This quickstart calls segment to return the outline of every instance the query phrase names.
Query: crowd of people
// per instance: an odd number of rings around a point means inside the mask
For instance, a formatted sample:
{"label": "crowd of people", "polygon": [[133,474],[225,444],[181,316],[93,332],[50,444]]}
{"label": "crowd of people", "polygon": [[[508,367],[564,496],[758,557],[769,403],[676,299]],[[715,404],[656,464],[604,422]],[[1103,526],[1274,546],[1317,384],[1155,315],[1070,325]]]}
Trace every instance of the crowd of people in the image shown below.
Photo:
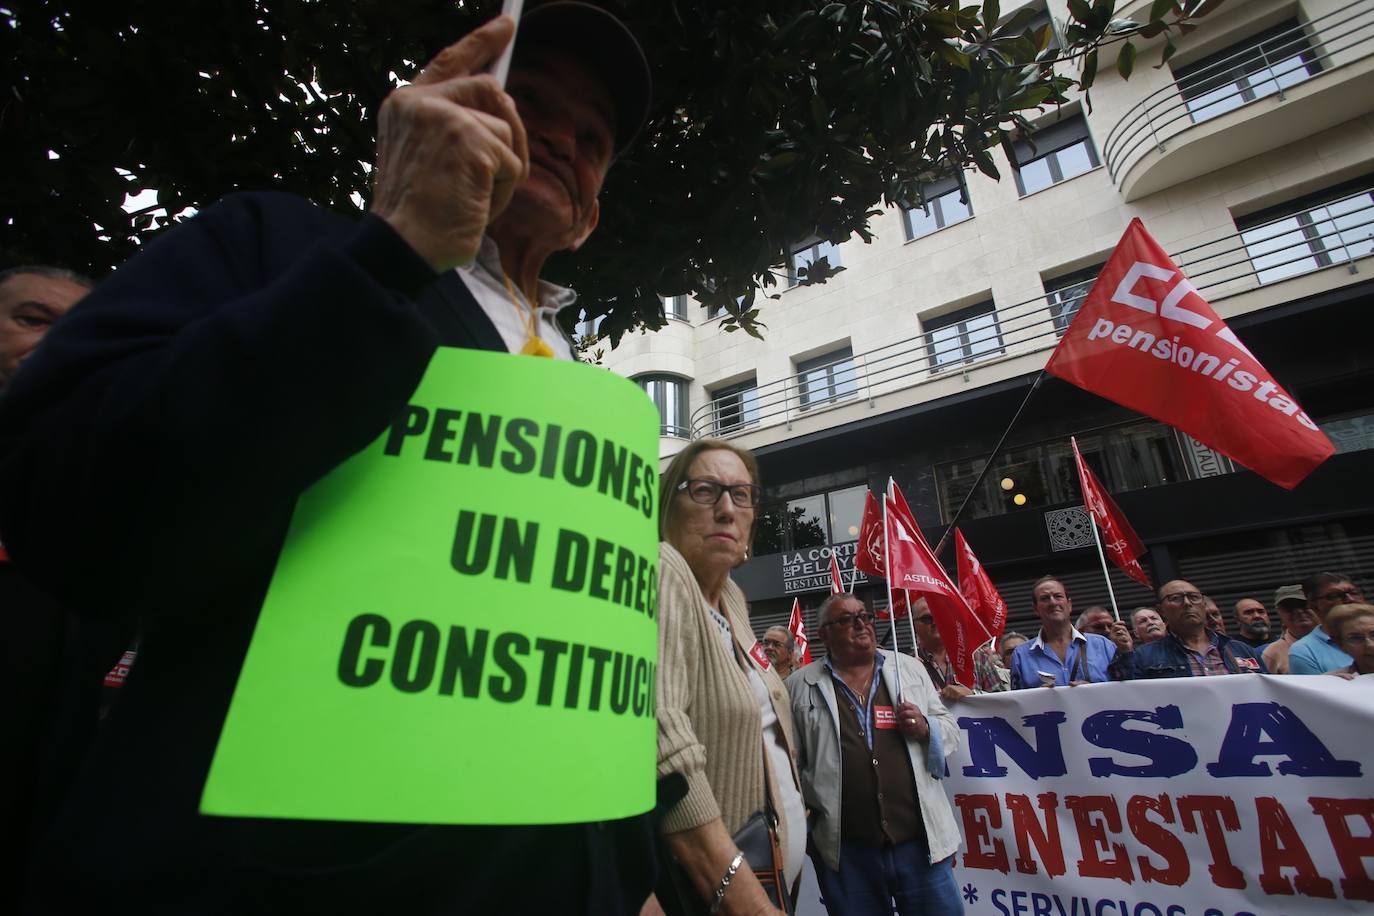
{"label": "crowd of people", "polygon": [[1236,637],[1194,584],[1172,580],[1127,622],[1096,606],[1076,617],[1064,583],[1047,576],[1032,589],[1039,633],[1008,633],[976,659],[977,687],[961,684],[927,606],[913,602],[919,657],[881,650],[871,609],[854,594],[832,595],[821,608],[816,635],[824,657],[799,667],[792,634],[775,627],[756,643],[743,594],[730,573],[746,559],[762,490],[752,454],[721,440],[694,441],[660,476],[657,806],[644,814],[588,824],[440,825],[204,817],[197,803],[294,504],[304,489],[379,434],[407,401],[438,345],[571,359],[570,343],[553,318],[574,296],[539,277],[551,254],[577,250],[597,227],[601,182],[646,120],[650,71],[636,39],[613,14],[581,2],[530,3],[505,89],[487,73],[516,30],[499,17],[445,50],[381,108],[373,211],[357,224],[285,194],[237,194],[168,233],[88,294],[89,281],[55,268],[27,267],[0,275],[0,579],[11,620],[52,622],[42,638],[11,639],[11,659],[50,661],[18,696],[27,717],[7,743],[17,772],[6,807],[25,852],[8,860],[13,909],[49,914],[100,903],[179,913],[412,912],[761,915],[791,912],[804,857],[811,856],[830,916],[963,912],[951,865],[962,838],[940,779],[961,738],[950,707],[975,693],[1140,678],[1249,673],[1374,673],[1374,613],[1348,575],[1323,572],[1274,596],[1282,632],[1272,640],[1264,604],[1247,598],[1235,608]]}

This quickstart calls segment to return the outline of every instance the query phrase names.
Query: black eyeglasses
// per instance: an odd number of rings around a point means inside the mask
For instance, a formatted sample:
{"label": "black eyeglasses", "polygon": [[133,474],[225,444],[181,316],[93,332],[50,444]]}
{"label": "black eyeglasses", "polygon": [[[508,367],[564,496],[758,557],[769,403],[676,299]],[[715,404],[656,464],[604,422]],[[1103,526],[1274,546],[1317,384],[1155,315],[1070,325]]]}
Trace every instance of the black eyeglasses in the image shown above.
{"label": "black eyeglasses", "polygon": [[742,508],[756,508],[759,504],[762,492],[761,488],[753,484],[723,484],[716,481],[704,479],[688,479],[678,485],[678,491],[685,491],[694,502],[705,505],[716,505],[723,492],[728,492],[733,505]]}
{"label": "black eyeglasses", "polygon": [[1202,605],[1204,601],[1204,596],[1197,592],[1183,592],[1168,595],[1163,597],[1162,601],[1169,604],[1180,605],[1186,603],[1192,605]]}
{"label": "black eyeglasses", "polygon": [[858,613],[847,613],[836,616],[821,624],[821,629],[828,626],[837,625],[843,627],[852,627],[856,622],[862,627],[870,626],[874,620],[873,614],[866,612],[860,612]]}
{"label": "black eyeglasses", "polygon": [[1317,600],[1321,601],[1345,603],[1358,602],[1363,602],[1363,594],[1361,590],[1354,587],[1343,589],[1334,589],[1317,596]]}

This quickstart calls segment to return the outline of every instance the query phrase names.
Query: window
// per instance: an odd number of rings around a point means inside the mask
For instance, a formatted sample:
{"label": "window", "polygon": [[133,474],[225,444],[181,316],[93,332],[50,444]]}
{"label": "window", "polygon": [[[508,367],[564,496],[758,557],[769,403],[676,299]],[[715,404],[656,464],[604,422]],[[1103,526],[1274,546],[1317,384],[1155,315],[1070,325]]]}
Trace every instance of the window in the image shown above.
{"label": "window", "polygon": [[802,409],[812,406],[852,396],[857,392],[857,374],[850,346],[823,355],[797,363],[797,375]]}
{"label": "window", "polygon": [[1061,336],[1065,333],[1104,265],[1099,264],[1095,266],[1050,280],[1045,281],[1046,297],[1053,321],[1056,335]]}
{"label": "window", "polygon": [[684,295],[671,296],[661,297],[663,305],[665,317],[674,318],[685,321],[688,320],[687,310],[688,304],[688,296]]}
{"label": "window", "polygon": [[903,220],[908,241],[916,239],[972,217],[973,213],[960,174],[921,186],[922,202],[902,206]]}
{"label": "window", "polygon": [[790,500],[786,504],[786,531],[781,549],[799,549],[851,541],[857,538],[868,488],[866,484]]}
{"label": "window", "polygon": [[[1058,439],[1003,452],[970,501],[968,516],[976,518],[1029,510],[1042,511],[1050,506],[1082,503],[1072,449],[1067,439]],[[1188,479],[1183,453],[1172,428],[1149,420],[1077,437],[1086,461],[1109,492],[1114,493],[1162,485]],[[949,521],[968,494],[986,459],[980,458],[937,465],[935,473],[943,519]],[[1026,497],[1019,504],[1016,496]]]}
{"label": "window", "polygon": [[1374,254],[1374,188],[1374,177],[1367,176],[1352,184],[1367,186],[1353,194],[1349,184],[1276,207],[1237,221],[1255,274],[1261,285]]}
{"label": "window", "polygon": [[1084,117],[1080,114],[1046,126],[1034,133],[1034,147],[1028,139],[1014,142],[1018,169],[1015,174],[1018,191],[1023,197],[1096,168],[1100,163]]}
{"label": "window", "polygon": [[723,434],[759,423],[759,395],[756,382],[751,380],[742,383],[721,388],[714,392],[712,398],[712,411],[714,426],[717,433]]}
{"label": "window", "polygon": [[788,287],[794,287],[804,280],[811,265],[824,257],[832,269],[840,266],[839,247],[828,241],[813,238],[791,249],[787,261]]}
{"label": "window", "polygon": [[1289,20],[1275,27],[1259,33],[1191,65],[1175,69],[1175,79],[1193,122],[1200,123],[1304,81],[1319,72],[1320,67],[1306,35],[1296,20]]}
{"label": "window", "polygon": [[1001,352],[1003,348],[995,309],[992,300],[986,301],[924,322],[926,342],[933,374],[951,365],[967,363]]}
{"label": "window", "polygon": [[634,379],[646,392],[658,408],[660,419],[660,435],[689,438],[687,384],[685,380],[673,376],[661,375],[646,375]]}

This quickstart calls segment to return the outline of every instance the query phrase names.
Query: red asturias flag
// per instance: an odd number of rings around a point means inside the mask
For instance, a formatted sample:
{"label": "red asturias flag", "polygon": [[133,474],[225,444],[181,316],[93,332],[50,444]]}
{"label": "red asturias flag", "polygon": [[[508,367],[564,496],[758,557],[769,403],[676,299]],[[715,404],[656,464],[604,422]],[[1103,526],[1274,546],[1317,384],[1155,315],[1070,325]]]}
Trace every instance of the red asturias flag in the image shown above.
{"label": "red asturias flag", "polygon": [[1099,529],[1104,551],[1124,573],[1147,588],[1153,589],[1150,580],[1137,559],[1145,552],[1145,546],[1129,524],[1124,514],[1097,479],[1087,464],[1077,446],[1076,439],[1070,438],[1078,471],[1085,506],[1091,513]]}
{"label": "red asturias flag", "polygon": [[1282,389],[1193,287],[1138,219],[1133,219],[1047,365],[1047,372],[1131,409],[1178,428],[1279,485],[1291,489],[1334,452],[1334,447],[1292,396]]}
{"label": "red asturias flag", "polygon": [[795,598],[788,626],[788,630],[792,635],[799,653],[801,665],[811,664],[812,659],[809,649],[809,641],[805,633],[799,599]]}
{"label": "red asturias flag", "polygon": [[859,533],[856,546],[855,566],[866,574],[880,578],[886,578],[884,551],[882,509],[870,490],[867,494]]}
{"label": "red asturias flag", "polygon": [[832,581],[831,586],[831,595],[843,594],[845,590],[841,573],[837,558],[832,550],[830,561],[830,572]]}
{"label": "red asturias flag", "polygon": [[899,511],[893,511],[890,501],[887,516],[887,539],[892,588],[915,592],[925,597],[959,682],[971,688],[975,685],[972,652],[992,636],[956,588],[929,548]]}
{"label": "red asturias flag", "polygon": [[1000,636],[1005,628],[1007,614],[1006,603],[984,570],[957,526],[954,531],[959,589],[967,602],[979,616],[991,636]]}

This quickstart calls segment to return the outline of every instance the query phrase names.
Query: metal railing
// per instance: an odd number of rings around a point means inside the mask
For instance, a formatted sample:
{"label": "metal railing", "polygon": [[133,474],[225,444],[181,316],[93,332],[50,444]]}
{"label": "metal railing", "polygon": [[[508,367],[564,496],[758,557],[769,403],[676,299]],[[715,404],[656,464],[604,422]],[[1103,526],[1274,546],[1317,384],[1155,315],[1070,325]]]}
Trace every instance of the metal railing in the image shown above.
{"label": "metal railing", "polygon": [[[946,343],[932,341],[930,331],[822,365],[808,367],[807,372],[743,391],[733,387],[727,397],[705,403],[691,413],[691,438],[737,436],[773,426],[791,424],[823,412],[896,393],[1030,353],[1051,349],[1059,340],[1078,304],[1051,293],[993,310],[991,326],[968,333],[969,344],[995,344],[996,350],[945,363],[940,360],[950,352]],[[1356,272],[1355,260],[1374,253],[1374,187],[1346,197],[1272,220],[1206,243],[1179,250],[1171,255],[1199,292],[1212,301],[1280,280],[1337,266]],[[1289,224],[1305,214],[1300,233]],[[1292,236],[1289,244],[1273,244]]]}
{"label": "metal railing", "polygon": [[[1125,175],[1152,149],[1165,152],[1169,141],[1195,126],[1226,112],[1274,96],[1284,101],[1287,88],[1374,53],[1374,0],[1356,1],[1278,34],[1178,78],[1174,84],[1154,92],[1128,110],[1109,133],[1102,147],[1103,160],[1114,183],[1120,186]],[[1282,56],[1271,57],[1271,49],[1277,49]]]}

